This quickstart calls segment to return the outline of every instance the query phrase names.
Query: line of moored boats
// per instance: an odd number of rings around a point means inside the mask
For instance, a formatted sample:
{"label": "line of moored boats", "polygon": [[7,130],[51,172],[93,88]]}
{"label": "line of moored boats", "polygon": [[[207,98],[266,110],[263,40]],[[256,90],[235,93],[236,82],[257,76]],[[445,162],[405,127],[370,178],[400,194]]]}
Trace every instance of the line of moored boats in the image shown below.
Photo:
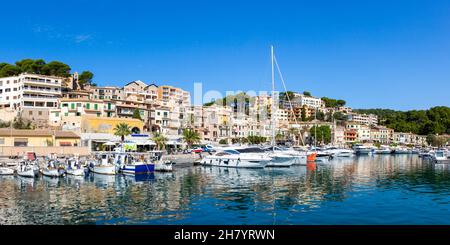
{"label": "line of moored boats", "polygon": [[265,147],[259,146],[233,146],[216,148],[207,155],[202,157],[199,163],[205,166],[233,167],[238,168],[254,168],[277,167],[289,167],[293,165],[304,165],[310,162],[327,162],[334,158],[352,157],[358,155],[387,154],[419,154],[420,157],[425,156],[438,163],[445,163],[449,158],[448,150],[437,150],[415,149],[397,147],[393,148],[387,146],[383,146],[378,148],[367,146],[361,144],[357,144],[351,149],[335,147],[313,148],[309,149],[299,148],[291,148],[276,146]]}
{"label": "line of moored boats", "polygon": [[153,151],[145,153],[133,153],[127,152],[121,147],[117,147],[116,151],[101,153],[89,158],[83,159],[76,156],[62,158],[58,158],[54,155],[48,156],[43,159],[37,159],[35,152],[27,152],[20,161],[15,164],[15,167],[0,167],[0,175],[16,175],[24,177],[34,178],[40,175],[51,177],[61,177],[66,175],[83,176],[90,172],[107,175],[124,174],[130,175],[145,174],[151,173],[155,171],[173,171],[173,162],[164,160],[161,151]]}

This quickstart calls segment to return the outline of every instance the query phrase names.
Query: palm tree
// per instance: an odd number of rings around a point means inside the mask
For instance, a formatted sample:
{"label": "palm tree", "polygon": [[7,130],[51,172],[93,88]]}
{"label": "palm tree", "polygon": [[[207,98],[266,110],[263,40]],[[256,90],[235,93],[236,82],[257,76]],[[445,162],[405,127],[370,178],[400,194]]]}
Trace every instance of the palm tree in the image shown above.
{"label": "palm tree", "polygon": [[183,137],[182,137],[184,142],[188,145],[188,148],[191,148],[194,143],[199,143],[201,140],[200,135],[196,132],[190,129],[185,129],[183,132]]}
{"label": "palm tree", "polygon": [[159,133],[154,133],[152,140],[154,141],[156,145],[158,150],[162,150],[165,146],[168,140],[163,134]]}
{"label": "palm tree", "polygon": [[114,135],[122,137],[121,138],[121,142],[123,143],[125,139],[125,136],[127,136],[131,134],[131,130],[129,125],[125,123],[118,123],[114,129]]}

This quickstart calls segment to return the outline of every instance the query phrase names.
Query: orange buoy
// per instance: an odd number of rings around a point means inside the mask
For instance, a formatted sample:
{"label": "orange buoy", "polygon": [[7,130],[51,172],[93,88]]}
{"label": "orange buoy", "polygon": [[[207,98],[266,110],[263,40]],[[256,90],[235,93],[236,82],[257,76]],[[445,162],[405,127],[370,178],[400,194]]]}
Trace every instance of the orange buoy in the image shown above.
{"label": "orange buoy", "polygon": [[310,162],[314,162],[316,159],[317,153],[315,152],[313,153],[312,153],[308,155],[307,156],[307,161]]}

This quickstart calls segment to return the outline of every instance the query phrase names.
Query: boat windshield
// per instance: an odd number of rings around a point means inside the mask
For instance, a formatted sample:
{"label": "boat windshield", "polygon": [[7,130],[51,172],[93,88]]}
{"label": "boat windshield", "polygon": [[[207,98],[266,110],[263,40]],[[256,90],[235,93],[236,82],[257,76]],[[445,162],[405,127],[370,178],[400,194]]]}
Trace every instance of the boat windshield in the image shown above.
{"label": "boat windshield", "polygon": [[240,152],[236,150],[228,149],[223,151],[230,154],[240,154]]}
{"label": "boat windshield", "polygon": [[444,157],[444,152],[442,151],[438,151],[435,153],[437,157]]}
{"label": "boat windshield", "polygon": [[236,150],[241,153],[263,153],[264,151],[263,149],[256,147],[253,147],[249,148],[245,148]]}

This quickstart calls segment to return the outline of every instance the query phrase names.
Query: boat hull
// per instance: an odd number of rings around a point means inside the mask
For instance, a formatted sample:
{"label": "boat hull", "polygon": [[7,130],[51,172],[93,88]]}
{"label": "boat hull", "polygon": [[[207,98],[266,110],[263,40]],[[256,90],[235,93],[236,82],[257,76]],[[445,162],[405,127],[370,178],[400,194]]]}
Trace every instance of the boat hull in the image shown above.
{"label": "boat hull", "polygon": [[151,173],[155,171],[155,165],[153,164],[135,164],[131,165],[124,165],[121,170],[123,174],[134,174],[132,175],[139,174],[146,174]]}
{"label": "boat hull", "polygon": [[355,154],[358,155],[368,155],[372,153],[372,150],[370,149],[357,149],[356,151],[355,149]]}
{"label": "boat hull", "polygon": [[14,170],[9,168],[0,168],[0,175],[12,175],[14,174]]}
{"label": "boat hull", "polygon": [[289,167],[293,165],[295,161],[295,157],[289,156],[271,156],[272,160],[265,166],[268,167]]}
{"label": "boat hull", "polygon": [[268,159],[249,160],[245,159],[227,158],[222,158],[206,157],[200,161],[201,164],[205,166],[213,166],[231,168],[263,168],[268,164],[270,160]]}
{"label": "boat hull", "polygon": [[155,169],[155,171],[165,172],[169,172],[173,171],[173,163],[155,163],[154,167]]}
{"label": "boat hull", "polygon": [[116,166],[112,165],[110,166],[93,166],[89,167],[89,170],[94,173],[98,174],[109,175],[115,175],[116,173]]}
{"label": "boat hull", "polygon": [[19,171],[17,171],[17,175],[20,176],[24,177],[33,178],[37,176],[38,175],[38,171],[33,169],[29,169],[31,170]]}
{"label": "boat hull", "polygon": [[85,174],[85,170],[84,168],[80,168],[78,169],[67,169],[66,172],[68,175],[79,176],[84,176]]}
{"label": "boat hull", "polygon": [[60,169],[43,169],[41,173],[42,173],[42,175],[50,177],[60,177],[64,175],[64,171]]}

